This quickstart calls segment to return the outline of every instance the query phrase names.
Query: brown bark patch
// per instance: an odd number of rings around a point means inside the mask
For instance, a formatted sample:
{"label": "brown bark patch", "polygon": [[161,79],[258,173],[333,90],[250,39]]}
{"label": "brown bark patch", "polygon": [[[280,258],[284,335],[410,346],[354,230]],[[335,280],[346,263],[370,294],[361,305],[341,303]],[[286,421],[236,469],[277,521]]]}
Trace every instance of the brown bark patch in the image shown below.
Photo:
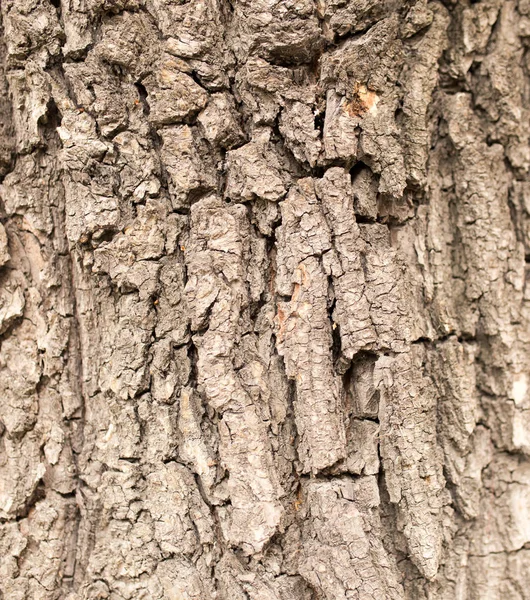
{"label": "brown bark patch", "polygon": [[360,117],[369,112],[375,112],[378,101],[379,103],[379,98],[377,94],[369,89],[363,84],[356,82],[353,92],[353,96],[351,100],[345,104],[345,109],[350,116],[356,117]]}

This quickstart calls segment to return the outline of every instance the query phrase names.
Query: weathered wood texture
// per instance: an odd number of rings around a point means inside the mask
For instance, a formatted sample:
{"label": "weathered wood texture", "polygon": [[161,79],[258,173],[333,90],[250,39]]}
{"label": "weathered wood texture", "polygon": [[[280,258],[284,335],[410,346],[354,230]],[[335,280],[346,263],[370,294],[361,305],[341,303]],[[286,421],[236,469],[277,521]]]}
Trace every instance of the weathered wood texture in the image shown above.
{"label": "weathered wood texture", "polygon": [[0,61],[0,597],[6,600],[498,600],[530,600],[530,293],[525,256],[530,256],[530,1],[306,0],[1,0]]}

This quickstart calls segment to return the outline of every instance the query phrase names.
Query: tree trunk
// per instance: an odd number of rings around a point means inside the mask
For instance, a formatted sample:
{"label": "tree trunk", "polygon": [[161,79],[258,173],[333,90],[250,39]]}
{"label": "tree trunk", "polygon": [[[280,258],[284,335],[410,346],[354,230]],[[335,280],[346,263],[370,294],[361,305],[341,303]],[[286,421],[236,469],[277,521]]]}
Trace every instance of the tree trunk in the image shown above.
{"label": "tree trunk", "polygon": [[0,599],[260,600],[529,600],[530,594],[530,288],[526,289],[526,256],[530,256],[530,0],[315,0],[1,0],[0,69]]}

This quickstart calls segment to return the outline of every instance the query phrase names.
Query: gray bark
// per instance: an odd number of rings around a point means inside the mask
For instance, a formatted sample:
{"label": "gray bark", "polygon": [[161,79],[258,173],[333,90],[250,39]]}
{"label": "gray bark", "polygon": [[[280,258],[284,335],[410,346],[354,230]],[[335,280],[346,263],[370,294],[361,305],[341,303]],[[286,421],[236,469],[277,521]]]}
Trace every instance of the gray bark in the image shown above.
{"label": "gray bark", "polygon": [[530,2],[526,0],[277,0],[0,0],[0,599],[85,600],[530,600],[530,298],[525,257],[530,256]]}

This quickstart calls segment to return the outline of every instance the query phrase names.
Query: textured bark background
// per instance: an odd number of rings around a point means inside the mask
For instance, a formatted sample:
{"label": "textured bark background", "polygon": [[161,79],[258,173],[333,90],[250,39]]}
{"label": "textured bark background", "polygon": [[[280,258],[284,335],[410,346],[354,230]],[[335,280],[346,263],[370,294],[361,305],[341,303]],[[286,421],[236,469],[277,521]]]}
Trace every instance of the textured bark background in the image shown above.
{"label": "textured bark background", "polygon": [[0,69],[0,599],[308,600],[519,600],[530,599],[530,290],[525,282],[530,252],[530,1],[306,0],[1,0]]}

